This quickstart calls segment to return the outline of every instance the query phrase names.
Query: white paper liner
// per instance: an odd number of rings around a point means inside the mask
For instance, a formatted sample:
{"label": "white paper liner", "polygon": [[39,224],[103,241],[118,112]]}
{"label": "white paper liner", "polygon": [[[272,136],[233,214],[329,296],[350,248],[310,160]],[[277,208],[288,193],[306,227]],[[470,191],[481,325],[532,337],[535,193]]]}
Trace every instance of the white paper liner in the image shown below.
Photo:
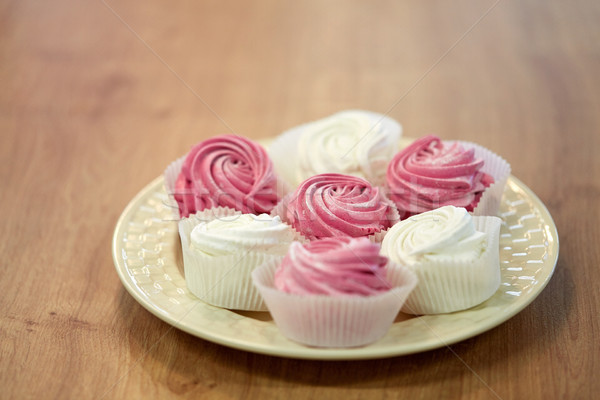
{"label": "white paper liner", "polygon": [[[372,242],[381,243],[386,232],[395,224],[400,221],[400,215],[394,203],[385,196],[383,189],[379,187],[382,197],[382,201],[387,203],[390,208],[389,209],[386,217],[391,223],[390,228],[388,228],[365,237],[370,239]],[[270,214],[272,216],[279,216],[282,221],[292,227],[292,221],[288,218],[287,211],[289,203],[294,199],[294,193],[288,193],[283,199],[279,201]],[[307,239],[303,236],[304,241],[310,241]],[[300,236],[301,232],[299,232]]]}
{"label": "white paper liner", "polygon": [[186,157],[187,156],[183,156],[174,161],[168,165],[163,174],[164,178],[164,183],[169,202],[167,206],[172,209],[174,218],[178,219],[180,218],[179,207],[177,202],[174,197],[176,190],[176,182],[181,170]]}
{"label": "white paper liner", "polygon": [[[215,306],[229,309],[255,311],[266,311],[266,307],[259,292],[253,284],[251,278],[251,272],[257,267],[271,260],[281,261],[285,255],[272,254],[254,251],[242,251],[238,254],[214,257],[203,255],[193,250],[190,245],[190,235],[194,227],[203,221],[210,221],[218,218],[235,215],[241,215],[240,211],[224,207],[219,207],[199,212],[179,221],[179,233],[181,239],[185,279],[189,290],[202,301]],[[296,238],[303,239],[292,229]]]}
{"label": "white paper liner", "polygon": [[384,230],[382,230],[373,234],[368,237],[371,241],[380,244],[388,231],[393,226],[401,220],[399,212],[394,202],[387,197],[386,192],[383,186],[378,186],[379,190],[382,197],[383,201],[387,203],[390,208],[388,212],[387,217],[390,222],[390,227]]}
{"label": "white paper liner", "polygon": [[407,300],[402,309],[403,312],[416,315],[448,313],[470,308],[483,302],[492,296],[500,286],[499,241],[499,234],[501,223],[499,218],[491,216],[472,217],[476,231],[486,232],[487,240],[486,249],[479,259],[468,262],[461,262],[450,259],[442,261],[426,261],[410,267],[417,275],[419,283]]}
{"label": "white paper liner", "polygon": [[300,125],[282,133],[276,139],[272,141],[267,150],[270,157],[273,162],[276,174],[291,188],[296,188],[300,182],[297,180],[298,158],[298,144],[302,133],[304,129],[304,125]]}
{"label": "white paper liner", "polygon": [[272,216],[279,216],[282,221],[289,225],[292,225],[287,215],[287,211],[289,203],[294,197],[294,193],[289,193],[281,199],[278,203],[273,209],[270,214]]}
{"label": "white paper liner", "polygon": [[[292,128],[280,134],[270,145],[268,149],[269,156],[273,162],[276,173],[287,183],[290,188],[295,188],[304,180],[309,177],[301,178],[298,173],[300,167],[298,154],[299,142],[302,135],[306,128],[322,120],[330,117],[336,114],[332,114],[321,119],[305,123]],[[383,119],[381,124],[397,124],[400,129],[399,133],[400,139],[402,138],[403,128],[398,122],[389,117],[382,114],[364,110],[343,110],[342,112],[352,111],[366,114],[376,120]],[[377,186],[385,184],[385,174],[384,172],[378,181],[373,177],[366,177],[366,180],[370,182],[373,186]],[[398,147],[400,146],[401,140],[399,140]]]}
{"label": "white paper liner", "polygon": [[511,172],[511,168],[509,163],[501,157],[484,147],[472,142],[458,141],[465,149],[473,148],[476,157],[484,160],[484,164],[481,170],[494,178],[494,183],[485,189],[477,205],[473,210],[472,215],[477,216],[497,216],[506,183]]}
{"label": "white paper liner", "polygon": [[370,296],[350,296],[300,295],[285,293],[274,288],[274,272],[281,262],[271,261],[254,270],[252,274],[253,281],[260,291],[276,324],[284,336],[302,344],[319,347],[354,347],[366,345],[376,341],[386,334],[407,297],[417,283],[415,273],[392,262],[387,267],[387,277],[393,288],[381,294]]}
{"label": "white paper liner", "polygon": [[276,171],[275,172],[275,173],[277,177],[277,188],[276,186],[277,195],[280,200],[295,190],[295,187],[290,186],[287,182],[278,175]]}
{"label": "white paper liner", "polygon": [[368,237],[371,242],[381,244],[384,238],[387,233],[391,228],[391,226],[389,229],[383,230],[372,235]]}

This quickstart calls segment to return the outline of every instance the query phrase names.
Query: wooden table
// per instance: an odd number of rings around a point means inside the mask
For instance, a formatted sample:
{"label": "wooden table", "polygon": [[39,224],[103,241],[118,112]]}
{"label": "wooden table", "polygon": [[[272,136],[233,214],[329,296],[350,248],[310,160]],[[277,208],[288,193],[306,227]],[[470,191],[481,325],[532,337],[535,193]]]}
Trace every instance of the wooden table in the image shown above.
{"label": "wooden table", "polygon": [[[344,1],[221,1],[141,2],[105,0],[5,1],[0,2],[0,181],[2,274],[0,280],[0,398],[203,398],[228,399],[313,398],[344,399],[431,398],[522,399],[527,398],[586,399],[600,392],[599,300],[600,144],[600,6],[594,1]],[[131,198],[193,144],[215,134],[233,132],[257,139],[276,135],[287,128],[349,107],[384,112],[403,123],[405,135],[415,137],[437,132],[442,138],[474,141],[506,157],[514,173],[540,197],[553,215],[561,240],[560,256],[552,281],[528,308],[495,329],[447,348],[401,357],[377,360],[333,362],[292,360],[254,354],[216,345],[174,329],[145,310],[122,287],[111,259],[111,238],[118,217]]]}

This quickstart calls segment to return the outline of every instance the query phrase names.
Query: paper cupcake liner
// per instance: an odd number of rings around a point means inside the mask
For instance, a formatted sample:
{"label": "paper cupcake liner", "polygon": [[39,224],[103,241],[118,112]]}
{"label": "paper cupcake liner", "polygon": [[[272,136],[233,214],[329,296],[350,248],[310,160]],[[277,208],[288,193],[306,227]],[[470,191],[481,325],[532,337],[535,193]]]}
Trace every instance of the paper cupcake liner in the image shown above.
{"label": "paper cupcake liner", "polygon": [[379,186],[380,193],[384,202],[390,207],[388,212],[387,217],[390,222],[390,227],[375,233],[367,237],[372,241],[380,244],[388,231],[394,225],[401,220],[400,214],[394,202],[387,197],[385,189],[381,186]]}
{"label": "paper cupcake liner", "polygon": [[[306,128],[317,122],[336,114],[332,114],[323,118],[305,123],[292,128],[280,134],[271,144],[268,149],[268,153],[272,160],[277,174],[292,188],[296,187],[308,177],[301,177],[299,173],[299,159],[298,154],[299,142],[302,135]],[[383,118],[382,124],[398,124],[400,129],[399,135],[402,140],[403,127],[397,122],[390,117],[381,114],[364,110],[342,110],[345,111],[354,111],[366,114],[376,120]],[[378,179],[372,176],[364,178],[374,186],[379,186],[385,184],[385,170],[390,160],[385,163],[382,175]],[[401,139],[396,146],[400,147]]]}
{"label": "paper cupcake liner", "polygon": [[287,195],[294,192],[295,188],[295,187],[290,186],[288,182],[287,182],[283,179],[276,173],[277,177],[277,187],[276,189],[279,200],[283,198]]}
{"label": "paper cupcake liner", "polygon": [[388,229],[378,232],[368,237],[371,242],[381,244],[384,238],[387,233],[391,228],[388,228]]}
{"label": "paper cupcake liner", "polygon": [[[387,203],[390,207],[386,216],[386,217],[391,223],[389,228],[383,230],[367,236],[372,242],[381,243],[386,232],[396,223],[400,220],[400,215],[394,203],[385,196],[381,187],[379,187],[383,202]],[[289,203],[294,197],[294,193],[290,193],[283,198],[283,199],[279,201],[270,214],[272,216],[279,216],[282,221],[292,227],[292,221],[288,218],[287,211]],[[310,241],[303,236],[302,236],[305,241]]]}
{"label": "paper cupcake liner", "polygon": [[168,202],[167,206],[172,209],[175,219],[180,219],[179,207],[177,202],[174,197],[176,190],[176,182],[185,160],[186,156],[182,156],[168,165],[163,174],[164,178],[164,183],[167,195],[168,195]]}
{"label": "paper cupcake liner", "polygon": [[232,208],[221,206],[217,207],[206,209],[202,211],[198,211],[194,214],[190,214],[188,218],[182,218],[181,222],[182,221],[186,220],[194,223],[192,228],[201,222],[209,222],[213,220],[221,218],[230,217],[234,215],[240,215],[244,214],[240,211]]}
{"label": "paper cupcake liner", "polygon": [[298,144],[306,123],[286,131],[279,135],[276,139],[272,141],[267,150],[270,157],[273,163],[276,174],[282,179],[286,186],[292,189],[297,187],[300,181],[297,175],[298,163]]}
{"label": "paper cupcake liner", "polygon": [[292,225],[292,221],[290,221],[287,215],[287,211],[289,203],[294,199],[294,193],[289,193],[280,200],[273,209],[270,214],[272,216],[279,216],[282,221],[288,225]]}
{"label": "paper cupcake liner", "polygon": [[419,283],[407,300],[402,311],[411,314],[434,314],[447,313],[467,309],[482,303],[493,295],[500,286],[499,241],[499,233],[501,222],[500,218],[489,216],[483,217],[472,217],[476,230],[486,233],[487,237],[486,249],[478,259],[471,262],[463,262],[450,259],[442,261],[430,261],[419,263],[411,267],[418,277]]}
{"label": "paper cupcake liner", "polygon": [[309,295],[305,296],[287,293],[277,290],[274,286],[274,273],[280,262],[271,260],[255,270],[252,274],[254,283],[261,293],[276,324],[284,336],[302,344],[319,347],[354,347],[366,345],[376,341],[386,334],[407,297],[418,282],[414,272],[390,262],[387,276],[393,288],[381,294],[370,296],[339,296]]}
{"label": "paper cupcake liner", "polygon": [[[242,251],[238,254],[214,257],[203,255],[195,251],[191,247],[190,239],[191,231],[201,222],[234,215],[241,215],[240,211],[224,207],[219,207],[199,212],[179,221],[179,233],[181,239],[185,278],[188,290],[201,300],[209,304],[220,307],[230,309],[254,311],[266,311],[266,307],[260,294],[252,282],[251,273],[255,268],[271,260],[281,261],[285,256],[254,251]],[[298,239],[302,241],[302,237],[292,230]]]}
{"label": "paper cupcake liner", "polygon": [[473,148],[476,157],[484,160],[484,164],[481,170],[494,178],[494,183],[485,189],[477,205],[471,213],[475,216],[497,216],[506,183],[511,172],[511,168],[509,163],[501,157],[484,147],[471,142],[457,141],[465,148]]}

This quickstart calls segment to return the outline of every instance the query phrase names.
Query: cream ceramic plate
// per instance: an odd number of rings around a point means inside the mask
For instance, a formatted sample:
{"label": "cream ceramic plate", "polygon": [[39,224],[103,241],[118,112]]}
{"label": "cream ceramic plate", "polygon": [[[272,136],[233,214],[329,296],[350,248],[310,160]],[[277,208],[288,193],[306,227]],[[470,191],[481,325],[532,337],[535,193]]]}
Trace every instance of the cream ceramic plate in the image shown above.
{"label": "cream ceramic plate", "polygon": [[189,292],[185,284],[176,223],[161,177],[149,184],[133,199],[123,212],[116,226],[113,241],[113,257],[118,274],[128,292],[147,310],[171,325],[198,337],[230,347],[258,353],[295,358],[329,360],[381,358],[409,354],[442,347],[477,335],[498,325],[515,315],[535,299],[548,283],[557,261],[559,245],[556,228],[548,211],[535,194],[516,178],[510,176],[505,190],[500,212],[503,222],[500,241],[502,277],[501,287],[493,297],[481,305],[465,311],[442,315],[417,317],[400,316],[384,338],[366,347],[345,349],[326,349],[305,347],[289,340],[280,334],[268,313],[250,313],[234,312],[207,305]]}

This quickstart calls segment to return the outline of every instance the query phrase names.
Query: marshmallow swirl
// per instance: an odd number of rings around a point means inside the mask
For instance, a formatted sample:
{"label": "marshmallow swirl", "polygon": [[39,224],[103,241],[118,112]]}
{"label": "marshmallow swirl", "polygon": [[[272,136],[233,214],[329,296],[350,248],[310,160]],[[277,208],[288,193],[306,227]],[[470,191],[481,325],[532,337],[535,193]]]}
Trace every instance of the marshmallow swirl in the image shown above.
{"label": "marshmallow swirl", "polygon": [[284,220],[291,224],[293,228],[310,240],[335,236],[342,236],[355,237],[368,236],[390,227],[392,222],[394,209],[383,197],[379,189],[362,178],[339,174],[320,174],[306,180],[296,189],[287,205]]}
{"label": "marshmallow swirl", "polygon": [[406,217],[447,205],[452,205],[472,211],[477,204],[484,190],[494,182],[494,178],[481,171],[484,161],[475,157],[474,149],[465,149],[460,143],[452,142],[443,142],[437,136],[430,135],[419,139],[406,148],[395,155],[388,167],[386,176],[390,199],[395,203],[402,216]]}
{"label": "marshmallow swirl", "polygon": [[394,120],[383,115],[364,111],[351,110],[340,112],[323,119],[306,124],[302,128],[302,132],[298,145],[298,155],[299,167],[297,171],[297,181],[301,182],[311,176],[326,173],[342,173],[361,177],[376,183],[384,182],[387,165],[395,153],[402,130],[400,125]]}
{"label": "marshmallow swirl", "polygon": [[294,239],[294,235],[290,227],[282,222],[278,216],[272,217],[266,214],[257,215],[244,214],[242,215],[235,215],[218,218],[208,222],[202,222],[193,228],[190,236],[191,248],[204,256],[224,256],[234,254],[243,254],[250,251],[284,255],[290,244]]}
{"label": "marshmallow swirl", "polygon": [[406,265],[413,265],[426,261],[437,261],[452,260],[457,262],[478,259],[486,248],[486,234],[476,230],[471,216],[465,209],[452,206],[445,206],[438,209],[416,215],[395,224],[386,234],[381,245],[382,253],[394,261]]}
{"label": "marshmallow swirl", "polygon": [[271,211],[279,199],[277,193],[277,181],[272,164],[265,150],[259,145],[245,138],[234,135],[221,135],[204,141],[193,147],[186,157],[175,185],[174,197],[178,204],[181,216],[186,217],[195,212],[214,207],[221,206],[233,208],[244,213],[267,213]]}
{"label": "marshmallow swirl", "polygon": [[388,261],[386,257],[379,255],[380,246],[365,238],[336,237],[313,241],[303,245],[298,242],[292,244],[288,253],[275,273],[274,284],[277,289],[289,293],[304,295],[311,295],[318,294],[331,296],[350,295],[370,296],[392,288],[386,279],[385,267]]}

